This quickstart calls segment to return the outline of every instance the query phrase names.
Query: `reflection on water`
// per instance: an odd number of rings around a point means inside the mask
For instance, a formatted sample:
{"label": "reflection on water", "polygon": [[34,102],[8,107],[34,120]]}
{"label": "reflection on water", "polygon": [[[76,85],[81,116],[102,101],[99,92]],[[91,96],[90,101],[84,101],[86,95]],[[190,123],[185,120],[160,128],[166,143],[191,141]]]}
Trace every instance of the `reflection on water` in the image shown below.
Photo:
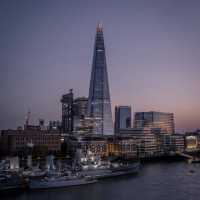
{"label": "reflection on water", "polygon": [[[76,187],[64,189],[57,189],[45,191],[40,191],[17,193],[12,193],[1,195],[1,199],[6,200],[80,200],[124,200],[147,200],[200,200],[200,164],[189,164],[182,162],[177,163],[173,162],[174,163],[167,163],[145,164],[139,174],[135,176],[129,176],[112,179],[102,180],[95,184]],[[194,169],[194,173],[190,171]]]}

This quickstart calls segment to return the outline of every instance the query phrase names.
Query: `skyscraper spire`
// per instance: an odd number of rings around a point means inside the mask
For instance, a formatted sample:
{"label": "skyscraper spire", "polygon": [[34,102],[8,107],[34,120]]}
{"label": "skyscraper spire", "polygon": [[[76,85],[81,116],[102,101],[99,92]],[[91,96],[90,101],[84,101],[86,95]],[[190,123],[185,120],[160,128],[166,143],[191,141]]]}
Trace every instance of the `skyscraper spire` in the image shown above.
{"label": "skyscraper spire", "polygon": [[94,133],[96,134],[100,134],[109,135],[113,134],[113,125],[112,118],[111,105],[109,89],[108,78],[106,60],[104,43],[103,30],[102,24],[99,23],[97,27],[96,34],[94,49],[93,60],[91,76],[89,93],[88,106],[88,115],[93,118],[96,122],[96,128]]}
{"label": "skyscraper spire", "polygon": [[100,21],[97,25],[97,32],[103,31],[103,25]]}

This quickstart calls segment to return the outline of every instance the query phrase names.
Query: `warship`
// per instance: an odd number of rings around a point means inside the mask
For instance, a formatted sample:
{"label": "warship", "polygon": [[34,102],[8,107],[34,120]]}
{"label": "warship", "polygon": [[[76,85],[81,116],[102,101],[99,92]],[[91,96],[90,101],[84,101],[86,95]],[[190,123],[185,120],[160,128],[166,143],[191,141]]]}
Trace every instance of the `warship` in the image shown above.
{"label": "warship", "polygon": [[79,175],[81,175],[85,177],[89,177],[97,179],[109,178],[114,177],[125,175],[137,174],[140,170],[140,164],[137,160],[137,162],[132,162],[132,163],[121,161],[113,162],[106,160],[102,161],[100,157],[93,155],[90,151],[84,156],[79,152],[77,157],[80,157],[76,161],[78,160],[76,171],[78,171]]}

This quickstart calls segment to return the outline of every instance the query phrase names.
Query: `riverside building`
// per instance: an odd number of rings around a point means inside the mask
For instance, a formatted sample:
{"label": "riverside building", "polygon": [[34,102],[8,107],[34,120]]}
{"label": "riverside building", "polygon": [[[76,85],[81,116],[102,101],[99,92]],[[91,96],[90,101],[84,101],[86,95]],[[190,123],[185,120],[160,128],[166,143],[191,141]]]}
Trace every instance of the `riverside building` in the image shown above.
{"label": "riverside building", "polygon": [[1,134],[1,145],[0,149],[5,155],[9,155],[16,154],[23,151],[28,147],[34,147],[41,146],[46,147],[48,151],[50,151],[55,152],[60,151],[61,145],[61,136],[59,131],[53,130],[25,129],[27,130],[3,130]]}
{"label": "riverside building", "polygon": [[182,134],[160,134],[162,135],[158,135],[159,140],[159,144],[160,154],[163,155],[172,155],[176,153],[184,152],[185,150],[185,136]]}
{"label": "riverside building", "polygon": [[70,135],[64,138],[67,145],[69,148],[71,154],[74,155],[76,154],[77,150],[81,150],[82,153],[86,155],[89,151],[92,152],[93,155],[103,157],[107,156],[107,141],[105,137],[97,135],[87,135],[78,134],[74,135]]}
{"label": "riverside building", "polygon": [[154,133],[163,134],[173,134],[174,132],[174,117],[173,113],[156,112],[152,111],[150,112],[139,112],[135,113],[134,126],[136,128],[150,128]]}
{"label": "riverside building", "polygon": [[185,143],[186,151],[189,152],[199,151],[200,148],[199,144],[200,140],[200,136],[198,134],[190,133],[186,133],[185,138]]}
{"label": "riverside building", "polygon": [[137,158],[138,155],[137,148],[136,140],[133,138],[129,136],[115,136],[113,137],[108,137],[107,141],[108,153],[111,156],[115,156],[123,158]]}
{"label": "riverside building", "polygon": [[114,156],[124,158],[136,158],[137,156],[137,147],[136,142],[132,137],[124,136],[115,136],[93,135],[90,134],[86,135],[70,135],[67,137],[65,137],[65,141],[67,144],[69,148],[71,153],[74,154],[76,153],[77,149],[80,149],[83,154],[87,154],[89,151],[93,153],[93,155],[103,157]]}
{"label": "riverside building", "polygon": [[136,142],[138,149],[138,156],[141,158],[147,158],[156,157],[160,155],[159,152],[158,137],[154,134],[136,134],[132,136]]}

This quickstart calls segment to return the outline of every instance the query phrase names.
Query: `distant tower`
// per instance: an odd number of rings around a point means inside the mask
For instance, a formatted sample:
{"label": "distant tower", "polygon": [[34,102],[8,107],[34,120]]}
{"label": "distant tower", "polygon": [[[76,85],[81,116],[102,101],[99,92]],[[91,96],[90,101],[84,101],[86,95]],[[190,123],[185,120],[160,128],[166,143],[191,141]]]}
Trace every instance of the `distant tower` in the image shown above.
{"label": "distant tower", "polygon": [[64,95],[62,95],[61,104],[62,102],[62,131],[65,133],[72,133],[73,131],[73,122],[74,118],[73,109],[73,91],[74,90],[70,89],[69,93]]}
{"label": "distant tower", "polygon": [[96,120],[96,128],[94,134],[111,135],[113,134],[113,124],[112,120],[111,103],[109,89],[108,78],[106,61],[105,50],[104,44],[103,29],[101,24],[98,24],[96,32],[95,44],[94,49],[93,60],[91,76],[89,93],[88,106],[88,116]]}
{"label": "distant tower", "polygon": [[131,128],[131,106],[116,106],[115,109],[115,133],[120,133],[120,130],[123,129]]}

